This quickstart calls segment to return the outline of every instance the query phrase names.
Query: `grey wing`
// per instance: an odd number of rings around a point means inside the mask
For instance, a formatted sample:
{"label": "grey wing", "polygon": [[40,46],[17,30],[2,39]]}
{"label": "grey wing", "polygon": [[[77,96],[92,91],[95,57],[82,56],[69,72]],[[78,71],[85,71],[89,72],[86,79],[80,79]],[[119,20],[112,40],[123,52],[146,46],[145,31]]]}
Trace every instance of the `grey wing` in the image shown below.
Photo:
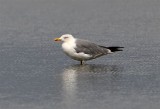
{"label": "grey wing", "polygon": [[101,56],[109,53],[109,49],[104,48],[94,43],[90,42],[86,40],[77,39],[76,42],[76,48],[75,49],[77,53],[83,52],[83,53],[87,54],[92,55],[93,58],[100,57]]}

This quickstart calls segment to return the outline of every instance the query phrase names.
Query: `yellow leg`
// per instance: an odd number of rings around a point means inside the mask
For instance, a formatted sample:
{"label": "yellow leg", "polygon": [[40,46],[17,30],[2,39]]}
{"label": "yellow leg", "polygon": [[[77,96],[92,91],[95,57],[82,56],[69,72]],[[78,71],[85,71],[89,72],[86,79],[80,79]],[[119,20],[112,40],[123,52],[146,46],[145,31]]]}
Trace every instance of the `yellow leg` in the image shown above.
{"label": "yellow leg", "polygon": [[83,65],[84,63],[83,59],[82,61],[81,59],[80,64]]}

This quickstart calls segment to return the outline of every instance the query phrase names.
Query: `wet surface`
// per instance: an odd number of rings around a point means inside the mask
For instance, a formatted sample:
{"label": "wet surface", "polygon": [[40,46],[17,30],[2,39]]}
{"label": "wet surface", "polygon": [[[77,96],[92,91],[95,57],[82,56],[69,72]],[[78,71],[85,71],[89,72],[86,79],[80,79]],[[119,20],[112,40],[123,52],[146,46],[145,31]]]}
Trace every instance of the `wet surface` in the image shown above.
{"label": "wet surface", "polygon": [[[160,2],[157,0],[114,0],[58,0],[0,0],[0,109],[107,109],[159,109],[160,103],[160,52],[160,35]],[[66,33],[72,34],[76,37],[91,40],[99,44],[107,46],[117,45],[125,47],[123,51],[94,60],[86,62],[86,65],[80,66],[78,62],[69,58],[63,54],[60,44],[52,41],[52,39]]]}

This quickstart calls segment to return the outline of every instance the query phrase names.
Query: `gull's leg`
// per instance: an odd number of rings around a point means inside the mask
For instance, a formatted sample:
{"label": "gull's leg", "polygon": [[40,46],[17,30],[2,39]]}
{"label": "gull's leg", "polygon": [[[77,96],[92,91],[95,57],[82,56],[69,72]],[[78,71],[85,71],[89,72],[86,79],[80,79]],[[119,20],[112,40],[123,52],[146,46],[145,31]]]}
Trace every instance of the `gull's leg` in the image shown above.
{"label": "gull's leg", "polygon": [[83,59],[82,61],[81,59],[80,64],[83,65],[84,63]]}

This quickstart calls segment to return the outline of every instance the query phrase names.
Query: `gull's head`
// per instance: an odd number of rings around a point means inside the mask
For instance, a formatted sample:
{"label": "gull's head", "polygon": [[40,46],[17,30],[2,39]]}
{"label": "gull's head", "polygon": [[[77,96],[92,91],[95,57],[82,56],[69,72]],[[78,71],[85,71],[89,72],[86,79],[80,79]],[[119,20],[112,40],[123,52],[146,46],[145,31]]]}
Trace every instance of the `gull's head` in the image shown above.
{"label": "gull's head", "polygon": [[61,36],[61,37],[53,39],[55,40],[53,41],[64,41],[62,42],[73,41],[74,39],[74,37],[72,35],[68,34],[65,34]]}

